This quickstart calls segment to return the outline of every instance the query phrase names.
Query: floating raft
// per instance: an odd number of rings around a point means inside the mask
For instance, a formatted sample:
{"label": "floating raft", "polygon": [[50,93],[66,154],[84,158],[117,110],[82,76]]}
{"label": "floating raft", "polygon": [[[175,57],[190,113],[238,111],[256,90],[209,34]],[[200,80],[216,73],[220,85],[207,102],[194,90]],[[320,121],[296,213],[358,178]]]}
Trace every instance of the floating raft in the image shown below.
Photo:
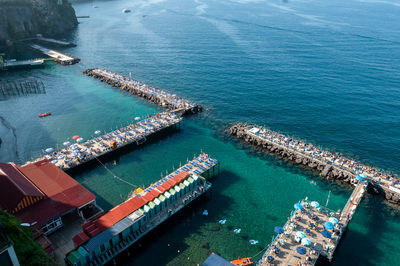
{"label": "floating raft", "polygon": [[182,120],[182,118],[172,113],[162,113],[157,115],[108,133],[93,139],[91,139],[81,143],[76,143],[58,151],[53,152],[35,160],[38,161],[45,159],[49,160],[57,166],[64,170],[68,170],[108,154],[128,145],[133,144],[140,145],[144,143],[148,137],[167,128],[179,125]]}
{"label": "floating raft", "polygon": [[168,109],[174,112],[180,112],[183,114],[194,114],[202,111],[202,107],[198,104],[162,90],[152,87],[134,79],[117,74],[107,70],[101,69],[95,68],[97,69],[88,69],[83,72],[85,75],[93,77],[116,88],[123,90],[131,94],[136,95],[145,99],[166,109]]}
{"label": "floating raft", "polygon": [[333,153],[313,144],[295,138],[282,133],[270,130],[264,127],[242,123],[238,123],[231,126],[227,131],[229,135],[234,136],[250,144],[261,148],[267,152],[274,154],[291,162],[313,170],[319,172],[322,176],[352,184],[357,184],[357,178],[360,174],[364,174],[369,180],[370,188],[370,192],[381,195],[389,201],[393,203],[400,204],[400,187],[397,176],[385,173],[374,167],[363,164],[342,154]]}

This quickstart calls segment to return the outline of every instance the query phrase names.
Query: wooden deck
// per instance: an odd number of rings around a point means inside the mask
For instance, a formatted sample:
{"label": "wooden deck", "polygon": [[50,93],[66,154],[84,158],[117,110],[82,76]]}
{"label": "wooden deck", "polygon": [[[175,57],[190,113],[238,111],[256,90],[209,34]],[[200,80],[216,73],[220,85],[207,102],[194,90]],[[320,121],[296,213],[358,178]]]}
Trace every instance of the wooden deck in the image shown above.
{"label": "wooden deck", "polygon": [[[162,113],[158,115],[138,122],[108,133],[105,133],[97,138],[88,140],[84,142],[73,144],[62,149],[51,153],[37,159],[34,161],[39,161],[45,159],[49,160],[57,166],[64,170],[68,170],[95,159],[133,143],[140,145],[146,141],[146,138],[162,130],[179,124],[183,119],[171,113]],[[116,142],[116,147],[112,148],[112,142]]]}

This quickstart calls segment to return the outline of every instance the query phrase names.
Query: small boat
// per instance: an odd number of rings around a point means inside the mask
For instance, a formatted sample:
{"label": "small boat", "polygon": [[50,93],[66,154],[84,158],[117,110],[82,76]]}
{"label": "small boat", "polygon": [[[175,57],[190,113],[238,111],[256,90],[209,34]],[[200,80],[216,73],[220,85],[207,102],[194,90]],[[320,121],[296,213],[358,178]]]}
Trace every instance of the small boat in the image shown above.
{"label": "small boat", "polygon": [[208,211],[206,210],[204,210],[203,214],[204,216],[208,216]]}
{"label": "small boat", "polygon": [[251,257],[246,258],[242,258],[238,257],[239,258],[230,262],[234,265],[240,266],[249,265],[253,264],[254,263],[250,261]]}
{"label": "small boat", "polygon": [[39,118],[46,117],[46,116],[50,116],[52,114],[49,112],[45,113],[43,113],[38,115]]}
{"label": "small boat", "polygon": [[241,232],[241,228],[236,228],[238,229],[234,229],[234,233],[239,234]]}
{"label": "small boat", "polygon": [[259,241],[257,240],[249,240],[249,241],[251,245],[255,245],[259,243]]}
{"label": "small boat", "polygon": [[98,8],[98,6],[94,5],[93,8]]}
{"label": "small boat", "polygon": [[134,120],[137,121],[141,119],[140,117],[135,117]]}
{"label": "small boat", "polygon": [[224,220],[220,220],[219,223],[223,225],[224,224],[226,223],[226,219],[222,219]]}
{"label": "small boat", "polygon": [[123,8],[122,13],[128,13],[132,11],[129,9],[124,9]]}

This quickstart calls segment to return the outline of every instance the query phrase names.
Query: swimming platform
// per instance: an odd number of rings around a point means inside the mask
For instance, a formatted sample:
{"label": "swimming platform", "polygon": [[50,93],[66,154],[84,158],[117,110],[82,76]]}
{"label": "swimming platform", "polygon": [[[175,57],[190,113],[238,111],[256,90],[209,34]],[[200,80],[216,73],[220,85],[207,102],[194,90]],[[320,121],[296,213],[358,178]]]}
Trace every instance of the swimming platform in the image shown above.
{"label": "swimming platform", "polygon": [[[38,158],[33,162],[46,159],[65,171],[75,168],[91,161],[97,160],[104,156],[119,150],[129,145],[142,145],[150,137],[168,128],[180,128],[181,124],[182,118],[171,112],[163,112],[165,113],[160,113],[116,130],[109,132],[105,132],[95,131],[100,136],[84,141],[80,138],[76,138],[76,143],[65,142],[65,148],[58,150],[54,150],[50,147],[50,153],[46,154]],[[28,164],[32,162],[27,162],[24,164]]]}
{"label": "swimming platform", "polygon": [[172,173],[162,178],[145,189],[139,188],[133,191],[126,201],[116,206],[107,213],[95,220],[88,221],[82,225],[82,231],[72,238],[75,248],[65,255],[65,260],[68,265],[103,265],[112,261],[117,264],[118,256],[143,237],[165,221],[205,193],[210,190],[212,185],[203,176],[206,172],[213,173],[215,175],[219,174],[219,162],[204,152]]}
{"label": "swimming platform", "polygon": [[171,111],[180,112],[184,115],[189,114],[194,114],[202,111],[202,106],[196,103],[160,89],[156,88],[133,79],[130,77],[126,77],[112,72],[107,70],[98,68],[88,69],[82,72],[86,75],[90,76],[101,81],[121,90],[125,91],[131,94],[136,95],[145,99],[151,102]]}
{"label": "swimming platform", "polygon": [[332,261],[335,252],[350,222],[366,191],[368,180],[359,180],[350,197],[342,211],[334,211],[329,209],[325,206],[321,206],[318,202],[309,201],[307,198],[295,204],[295,210],[291,212],[290,216],[280,232],[275,236],[257,261],[255,265],[284,265],[303,266],[314,265],[320,260],[324,260]]}

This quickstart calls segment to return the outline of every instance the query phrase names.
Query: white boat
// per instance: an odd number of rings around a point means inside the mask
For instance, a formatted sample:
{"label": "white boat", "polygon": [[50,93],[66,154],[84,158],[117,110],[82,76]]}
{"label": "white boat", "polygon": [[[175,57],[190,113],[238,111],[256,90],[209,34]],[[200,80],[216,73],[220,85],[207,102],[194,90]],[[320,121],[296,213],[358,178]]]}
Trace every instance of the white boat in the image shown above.
{"label": "white boat", "polygon": [[122,13],[128,13],[132,11],[129,9],[124,9],[123,8]]}

